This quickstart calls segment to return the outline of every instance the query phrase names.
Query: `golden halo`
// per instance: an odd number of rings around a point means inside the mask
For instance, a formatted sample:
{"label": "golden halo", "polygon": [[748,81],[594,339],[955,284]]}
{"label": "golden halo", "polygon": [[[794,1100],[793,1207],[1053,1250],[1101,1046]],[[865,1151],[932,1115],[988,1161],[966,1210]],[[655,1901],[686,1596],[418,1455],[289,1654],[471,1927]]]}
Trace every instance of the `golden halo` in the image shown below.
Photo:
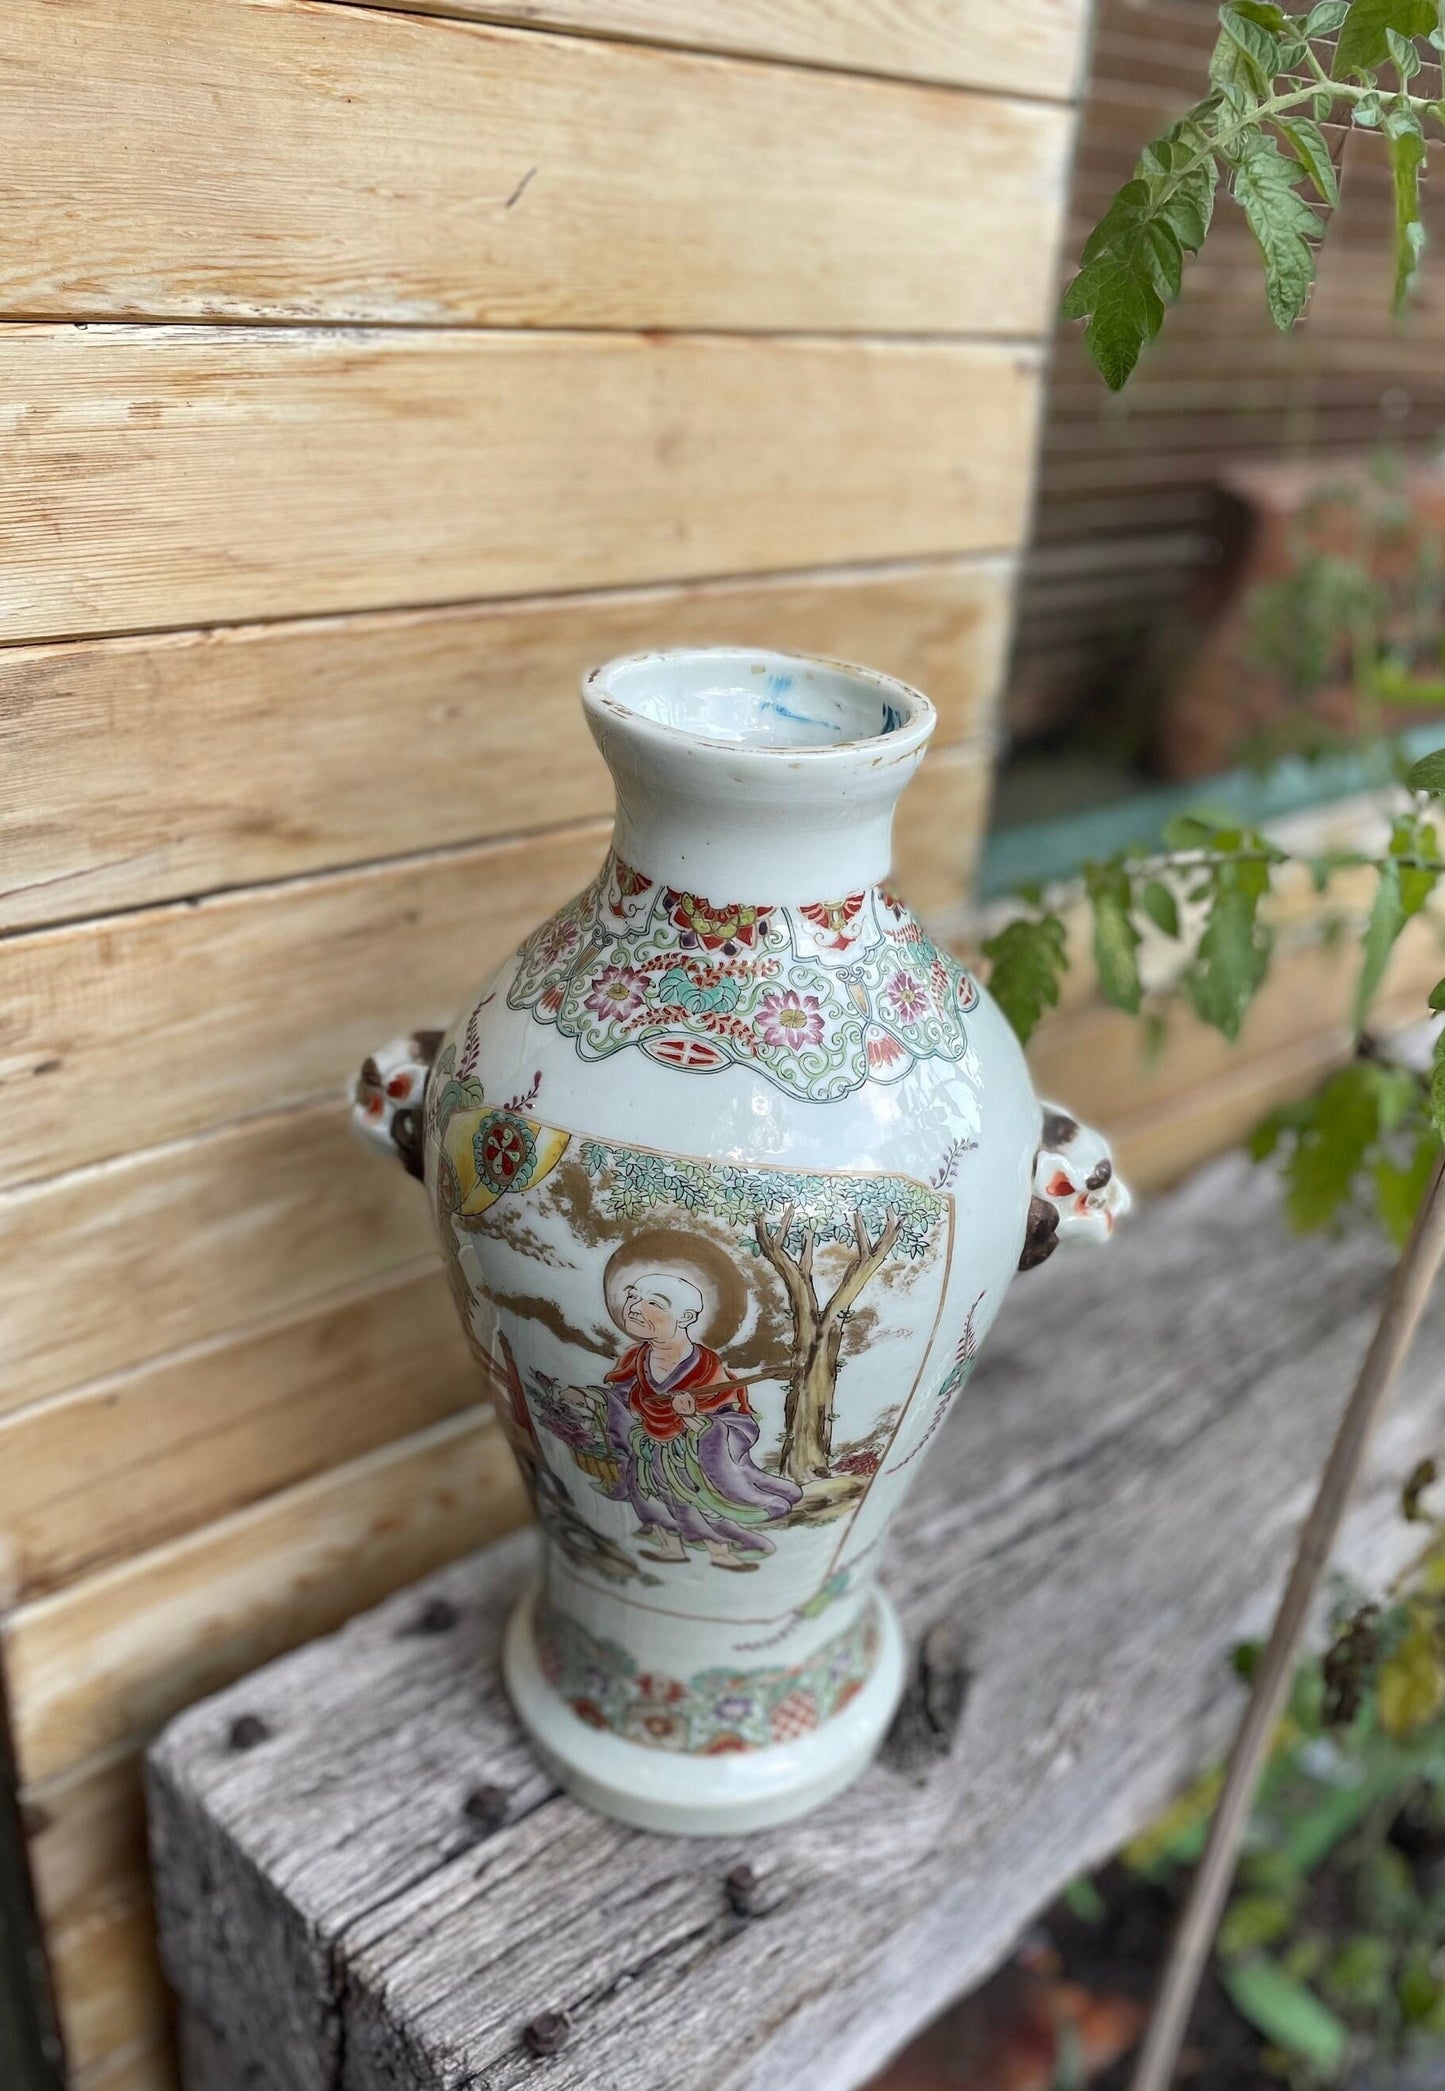
{"label": "golden halo", "polygon": [[620,1306],[628,1283],[642,1273],[661,1272],[684,1277],[697,1286],[704,1298],[703,1314],[692,1331],[695,1341],[717,1350],[736,1334],[746,1314],[749,1296],[746,1281],[730,1255],[704,1236],[667,1227],[637,1232],[614,1251],[604,1273],[604,1292],[609,1315],[620,1330],[623,1326]]}

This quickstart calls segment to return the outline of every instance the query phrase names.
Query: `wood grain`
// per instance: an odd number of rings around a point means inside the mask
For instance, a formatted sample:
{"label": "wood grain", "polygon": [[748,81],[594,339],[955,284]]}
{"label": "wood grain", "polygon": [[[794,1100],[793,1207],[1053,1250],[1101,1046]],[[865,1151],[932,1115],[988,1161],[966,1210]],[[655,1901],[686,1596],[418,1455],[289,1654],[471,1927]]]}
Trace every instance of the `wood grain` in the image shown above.
{"label": "wood grain", "polygon": [[576,693],[582,672],[607,657],[662,646],[715,643],[768,645],[865,662],[925,689],[940,710],[940,744],[977,736],[987,728],[1002,677],[1011,608],[1012,561],[985,558],[561,598],[0,650],[0,763],[14,787],[0,796],[0,930],[77,917],[607,813],[611,787],[583,721]]}
{"label": "wood grain", "polygon": [[241,1123],[207,1137],[165,1146],[0,1197],[0,1344],[6,1363],[0,1413],[254,1322],[295,1316],[343,1287],[363,1286],[431,1255],[430,1224],[415,1183],[364,1150],[350,1130],[345,1105],[335,1099],[316,1106]]}
{"label": "wood grain", "polygon": [[[444,1024],[534,926],[583,887],[603,860],[611,826],[594,824],[522,840],[450,850],[0,939],[0,1186],[30,1181],[338,1090],[379,1042],[419,1025]],[[990,764],[988,748],[963,746],[927,762],[899,817],[895,863],[900,889],[925,909],[963,899],[981,840]],[[143,1064],[165,1067],[164,1082],[137,1081]]]}
{"label": "wood grain", "polygon": [[[1106,1258],[1062,1258],[1013,1294],[964,1405],[949,1419],[885,1569],[912,1636],[943,1619],[963,1627],[972,1682],[957,1742],[926,1776],[875,1765],[852,1794],[804,1822],[728,1843],[649,1838],[599,1821],[554,1793],[528,1757],[495,1676],[504,1609],[531,1566],[523,1541],[491,1550],[427,1585],[459,1608],[457,1629],[425,1643],[398,1635],[418,1592],[182,1716],[152,1754],[150,1792],[165,1964],[181,1994],[261,2091],[322,2091],[342,2051],[353,2091],[454,2091],[481,2078],[500,2091],[535,2081],[518,2029],[543,2006],[572,2014],[573,2038],[545,2067],[556,2090],[654,2091],[658,2052],[637,2028],[666,2024],[668,2079],[712,2091],[845,2091],[1008,1950],[1037,1907],[1147,1821],[1218,1743],[1238,1703],[1225,1651],[1266,1616],[1330,1421],[1370,1328],[1389,1258],[1375,1238],[1301,1242],[1284,1229],[1273,1186],[1238,1160],[1210,1171],[1122,1233]],[[1445,1425],[1445,1396],[1435,1356],[1445,1315],[1438,1303],[1371,1460],[1343,1556],[1370,1583],[1410,1550],[1396,1507],[1400,1480]],[[509,1794],[508,1822],[479,1846],[456,1836],[461,1798],[480,1775]],[[740,1857],[757,1866],[779,1919],[741,1924],[730,1914],[721,1879]],[[220,1746],[242,1708],[268,1721],[273,1741],[242,1757]],[[412,1775],[425,1736],[427,1776]]]}
{"label": "wood grain", "polygon": [[[1077,92],[1089,8],[1084,0],[1011,0],[1007,10],[969,6],[966,0],[404,0],[407,7],[419,13],[503,22],[694,48],[720,50],[797,63],[924,79],[1064,99]],[[363,5],[395,5],[399,0],[359,0]]]}
{"label": "wood grain", "polygon": [[73,2072],[104,2064],[110,2056],[145,2046],[165,2026],[168,1997],[156,1954],[155,1923],[148,1890],[141,1887],[104,1895],[79,1923],[49,1935],[47,1943],[67,2061]]}
{"label": "wood grain", "polygon": [[506,1445],[489,1416],[470,1411],[267,1500],[199,1532],[11,1612],[0,1621],[0,1643],[14,1700],[16,1760],[22,1780],[31,1786],[148,1736],[174,1709],[344,1619],[355,1610],[521,1519],[522,1489]]}
{"label": "wood grain", "polygon": [[[180,2082],[175,2054],[165,2029],[158,2029],[154,2037],[113,2053],[89,2068],[72,2073],[72,2091],[179,2091]],[[230,2087],[217,2080],[207,2091],[230,2091]]]}
{"label": "wood grain", "polygon": [[1025,534],[1040,358],[1033,346],[897,341],[296,329],[15,326],[0,334],[0,386],[10,466],[0,491],[0,555],[10,579],[0,601],[0,640],[64,637],[1007,548]]}
{"label": "wood grain", "polygon": [[1073,119],[1062,107],[593,41],[278,0],[127,0],[12,0],[0,20],[13,205],[27,228],[0,265],[0,313],[30,318],[247,320],[567,327],[1037,334],[1047,329]]}
{"label": "wood grain", "polygon": [[901,801],[895,821],[893,878],[899,891],[925,920],[944,919],[964,905],[971,892],[976,865],[985,839],[995,750],[991,741],[939,751],[929,757]]}
{"label": "wood grain", "polygon": [[9,1605],[69,1583],[113,1560],[134,1555],[477,1403],[482,1389],[439,1269],[431,1261],[351,1290],[296,1318],[240,1330],[0,1417],[0,1604]]}
{"label": "wood grain", "polygon": [[[440,1276],[429,1260],[278,1322],[242,1328],[0,1417],[0,1593],[10,1603],[66,1583],[107,1561],[142,1550],[471,1403],[478,1388]],[[1235,1047],[1179,1010],[1163,1058],[1151,1063],[1131,1021],[1109,1008],[1089,1005],[1044,1026],[1030,1049],[1038,1089],[1107,1128],[1135,1189],[1156,1189],[1245,1134],[1273,1103],[1304,1092],[1349,1055],[1348,982],[1331,952],[1307,948],[1280,954]],[[1439,966],[1429,935],[1417,932],[1403,943],[1380,1007],[1386,1021],[1413,1013]],[[305,1260],[300,1228],[290,1246]]]}
{"label": "wood grain", "polygon": [[[95,1162],[252,1113],[339,1091],[350,1084],[365,1055],[400,1031],[447,1022],[531,928],[580,890],[603,862],[611,823],[505,844],[490,844],[148,910],[0,940],[0,1147],[9,1144],[0,1179],[10,1183]],[[162,1081],[137,1080],[143,1064],[166,1070]]]}

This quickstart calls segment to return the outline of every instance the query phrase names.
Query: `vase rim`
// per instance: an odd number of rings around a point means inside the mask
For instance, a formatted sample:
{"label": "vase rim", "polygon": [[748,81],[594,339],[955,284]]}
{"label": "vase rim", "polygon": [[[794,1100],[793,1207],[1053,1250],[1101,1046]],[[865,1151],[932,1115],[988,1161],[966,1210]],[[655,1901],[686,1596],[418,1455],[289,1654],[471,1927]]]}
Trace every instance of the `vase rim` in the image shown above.
{"label": "vase rim", "polygon": [[594,727],[610,725],[662,750],[742,758],[751,766],[797,768],[879,767],[916,757],[937,725],[936,709],[923,693],[896,678],[851,662],[772,648],[750,648],[733,645],[656,650],[614,658],[583,675],[581,700]]}

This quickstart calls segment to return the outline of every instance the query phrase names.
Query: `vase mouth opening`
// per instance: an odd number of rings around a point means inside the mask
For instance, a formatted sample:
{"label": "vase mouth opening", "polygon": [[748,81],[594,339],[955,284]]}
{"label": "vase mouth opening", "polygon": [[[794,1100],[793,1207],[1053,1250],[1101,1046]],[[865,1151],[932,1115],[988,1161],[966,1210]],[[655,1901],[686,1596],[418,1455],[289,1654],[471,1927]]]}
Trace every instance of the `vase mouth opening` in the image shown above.
{"label": "vase mouth opening", "polygon": [[765,649],[718,647],[653,652],[612,660],[584,677],[583,702],[595,729],[609,726],[680,753],[686,748],[796,767],[864,763],[884,767],[917,755],[937,724],[933,705],[919,692],[894,678],[844,662]]}

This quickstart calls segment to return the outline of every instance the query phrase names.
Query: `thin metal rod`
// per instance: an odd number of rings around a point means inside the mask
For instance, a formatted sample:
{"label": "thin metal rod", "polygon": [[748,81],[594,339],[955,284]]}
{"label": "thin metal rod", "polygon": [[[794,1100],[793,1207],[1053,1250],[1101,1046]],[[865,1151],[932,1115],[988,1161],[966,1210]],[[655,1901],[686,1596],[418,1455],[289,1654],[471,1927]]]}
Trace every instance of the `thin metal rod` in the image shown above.
{"label": "thin metal rod", "polygon": [[1131,2091],[1167,2091],[1229,1888],[1262,1766],[1286,1699],[1323,1571],[1329,1561],[1371,1434],[1407,1354],[1445,1252],[1445,1157],[1442,1153],[1431,1176],[1406,1247],[1394,1272],[1374,1335],[1335,1437],[1310,1514],[1301,1533],[1289,1580],[1253,1682],[1250,1698],[1230,1755],[1224,1786],[1212,1821],[1206,1847],[1172,1943],[1148,2030],[1131,2081]]}

